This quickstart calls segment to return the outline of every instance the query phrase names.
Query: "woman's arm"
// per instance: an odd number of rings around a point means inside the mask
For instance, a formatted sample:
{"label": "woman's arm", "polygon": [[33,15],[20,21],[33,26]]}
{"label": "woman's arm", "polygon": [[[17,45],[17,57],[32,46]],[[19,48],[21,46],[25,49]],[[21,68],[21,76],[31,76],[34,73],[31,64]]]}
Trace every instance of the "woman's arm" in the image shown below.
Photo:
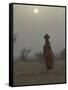
{"label": "woman's arm", "polygon": [[49,47],[53,57],[54,59],[55,57],[51,47],[50,42],[49,43]]}
{"label": "woman's arm", "polygon": [[45,47],[43,45],[43,58],[45,55]]}

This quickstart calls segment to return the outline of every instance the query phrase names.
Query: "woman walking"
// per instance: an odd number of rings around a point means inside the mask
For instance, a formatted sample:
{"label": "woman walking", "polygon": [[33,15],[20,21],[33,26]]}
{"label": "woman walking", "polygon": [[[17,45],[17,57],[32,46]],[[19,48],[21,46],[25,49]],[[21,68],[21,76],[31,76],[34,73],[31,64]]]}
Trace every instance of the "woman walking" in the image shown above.
{"label": "woman walking", "polygon": [[48,70],[51,70],[53,67],[54,63],[53,58],[54,60],[54,55],[52,51],[51,46],[49,41],[49,37],[50,38],[48,34],[45,34],[44,38],[45,40],[45,45],[43,47],[43,54],[46,66],[47,71]]}

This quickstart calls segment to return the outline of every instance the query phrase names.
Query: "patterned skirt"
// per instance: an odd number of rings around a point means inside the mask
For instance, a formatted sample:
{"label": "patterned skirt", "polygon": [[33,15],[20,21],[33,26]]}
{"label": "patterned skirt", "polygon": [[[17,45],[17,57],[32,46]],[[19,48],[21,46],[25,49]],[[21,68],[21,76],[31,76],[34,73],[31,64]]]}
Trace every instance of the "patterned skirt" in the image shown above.
{"label": "patterned skirt", "polygon": [[54,64],[53,59],[51,52],[48,52],[47,56],[46,54],[44,58],[47,70],[48,69],[52,69]]}

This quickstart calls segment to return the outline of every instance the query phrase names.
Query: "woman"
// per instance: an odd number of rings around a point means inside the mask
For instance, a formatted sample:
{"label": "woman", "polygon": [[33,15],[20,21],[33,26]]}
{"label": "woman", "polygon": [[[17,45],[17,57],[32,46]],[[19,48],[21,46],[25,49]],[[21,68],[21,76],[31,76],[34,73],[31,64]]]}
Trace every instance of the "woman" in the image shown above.
{"label": "woman", "polygon": [[43,47],[43,54],[46,66],[46,67],[48,70],[53,68],[54,60],[53,62],[54,56],[54,55],[51,48],[50,44],[49,39],[50,38],[48,34],[45,34],[44,38],[45,40],[45,45]]}

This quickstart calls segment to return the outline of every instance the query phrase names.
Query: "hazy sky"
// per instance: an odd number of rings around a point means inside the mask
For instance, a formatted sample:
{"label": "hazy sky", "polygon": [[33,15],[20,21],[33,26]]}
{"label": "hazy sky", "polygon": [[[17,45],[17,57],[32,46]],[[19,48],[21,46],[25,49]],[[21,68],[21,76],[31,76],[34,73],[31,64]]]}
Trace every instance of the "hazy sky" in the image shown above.
{"label": "hazy sky", "polygon": [[[17,40],[15,44],[14,42],[14,56],[16,57],[20,55],[21,49],[26,48],[31,48],[32,50],[33,55],[35,52],[39,52],[39,51],[43,52],[44,38],[43,38],[46,33],[48,33],[50,36],[50,40],[52,49],[54,53],[61,51],[65,46],[65,8],[61,7],[55,7],[41,6],[37,6],[21,5],[14,5],[14,27],[13,31],[14,29],[14,34],[18,33],[17,34]],[[35,13],[34,10],[36,7],[38,11],[38,13]]]}

